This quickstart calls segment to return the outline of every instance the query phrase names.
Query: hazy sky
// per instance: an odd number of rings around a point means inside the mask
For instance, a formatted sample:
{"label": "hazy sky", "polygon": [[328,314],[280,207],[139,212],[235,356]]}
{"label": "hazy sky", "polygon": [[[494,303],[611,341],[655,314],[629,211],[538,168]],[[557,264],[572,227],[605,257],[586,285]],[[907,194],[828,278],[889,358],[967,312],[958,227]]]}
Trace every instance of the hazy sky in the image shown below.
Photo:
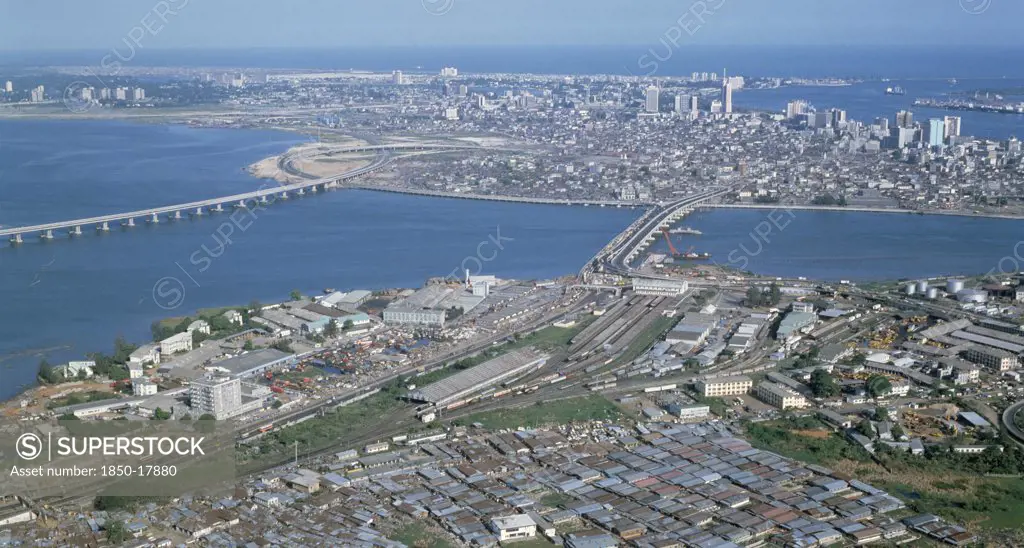
{"label": "hazy sky", "polygon": [[[343,47],[347,46],[529,44],[653,44],[674,27],[685,29],[682,40],[691,44],[958,44],[1023,45],[1024,0],[700,0],[694,8],[691,0],[93,0],[0,0],[0,50],[74,49],[110,49],[132,35],[145,48]],[[706,12],[701,21],[687,11]]]}

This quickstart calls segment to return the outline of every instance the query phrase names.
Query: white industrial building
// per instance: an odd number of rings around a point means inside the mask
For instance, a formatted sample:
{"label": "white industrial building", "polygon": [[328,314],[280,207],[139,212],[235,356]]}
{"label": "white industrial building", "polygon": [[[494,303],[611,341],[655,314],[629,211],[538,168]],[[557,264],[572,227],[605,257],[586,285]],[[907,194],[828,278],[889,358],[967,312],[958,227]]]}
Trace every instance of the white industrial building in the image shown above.
{"label": "white industrial building", "polygon": [[712,397],[735,396],[745,394],[750,391],[753,385],[752,378],[745,376],[732,376],[728,377],[723,377],[706,379],[698,381],[696,385],[698,392],[705,397]]}
{"label": "white industrial building", "polygon": [[641,278],[637,277],[632,279],[634,293],[645,295],[670,296],[676,296],[684,294],[688,289],[688,282],[684,280],[649,278]]}
{"label": "white industrial building", "polygon": [[537,525],[532,518],[525,514],[515,514],[515,515],[491,518],[491,529],[498,535],[501,542],[520,539],[529,538],[536,536]]}
{"label": "white industrial building", "polygon": [[548,356],[536,352],[530,349],[521,349],[503,355],[439,381],[413,391],[409,393],[409,399],[431,403],[441,406],[457,401],[475,392],[500,383],[530,369],[542,366],[546,361]]}
{"label": "white industrial building", "polygon": [[193,337],[191,332],[186,331],[171,336],[161,341],[160,342],[160,351],[161,355],[168,356],[180,352],[187,352],[193,350]]}
{"label": "white industrial building", "polygon": [[755,394],[760,400],[768,404],[783,410],[794,408],[802,408],[808,405],[806,398],[789,387],[773,382],[766,381],[758,385]]}
{"label": "white industrial building", "polygon": [[189,388],[190,405],[197,417],[206,414],[212,415],[218,420],[230,418],[240,413],[241,405],[241,382],[236,378],[211,376],[193,380]]}

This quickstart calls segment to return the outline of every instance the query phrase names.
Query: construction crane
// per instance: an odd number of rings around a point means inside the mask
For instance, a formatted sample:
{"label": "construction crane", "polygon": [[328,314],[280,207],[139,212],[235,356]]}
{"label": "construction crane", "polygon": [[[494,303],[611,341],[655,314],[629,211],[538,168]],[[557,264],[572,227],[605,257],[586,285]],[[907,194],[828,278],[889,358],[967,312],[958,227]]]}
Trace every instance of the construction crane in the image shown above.
{"label": "construction crane", "polygon": [[667,227],[663,227],[661,230],[663,234],[667,244],[670,251],[673,256],[679,256],[681,255],[675,247],[671,241],[669,229]]}

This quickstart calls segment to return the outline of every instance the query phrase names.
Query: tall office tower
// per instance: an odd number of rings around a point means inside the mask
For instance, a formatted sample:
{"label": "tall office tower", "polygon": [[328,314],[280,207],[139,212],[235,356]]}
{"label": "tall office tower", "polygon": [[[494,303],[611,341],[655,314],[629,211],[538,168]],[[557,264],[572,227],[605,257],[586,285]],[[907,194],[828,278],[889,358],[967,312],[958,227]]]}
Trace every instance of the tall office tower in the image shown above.
{"label": "tall office tower", "polygon": [[959,137],[961,134],[961,117],[957,116],[947,116],[944,118],[945,130],[945,137],[947,138]]}
{"label": "tall office tower", "polygon": [[714,99],[710,105],[710,112],[713,114],[718,114],[722,113],[723,105],[721,99]]}
{"label": "tall office tower", "polygon": [[699,117],[699,97],[696,95],[692,95],[690,98],[690,115],[691,119],[695,119]]}
{"label": "tall office tower", "polygon": [[800,115],[806,114],[807,112],[808,102],[801,100],[795,100],[787,103],[786,116],[787,119],[793,119]]}
{"label": "tall office tower", "polygon": [[8,93],[13,93],[13,83],[10,81],[6,81],[5,86],[5,92]]}
{"label": "tall office tower", "polygon": [[145,90],[142,88],[134,88],[132,91],[132,101],[140,101],[145,99]]}
{"label": "tall office tower", "polygon": [[440,74],[443,77],[458,77],[458,69],[454,67],[443,67]]}
{"label": "tall office tower", "polygon": [[684,106],[683,99],[682,95],[678,94],[674,96],[674,112],[678,115],[682,115],[684,112]]}
{"label": "tall office tower", "polygon": [[882,117],[878,117],[880,118],[876,118],[876,125],[878,125],[882,133],[887,134],[889,133],[889,122],[888,118]]}
{"label": "tall office tower", "polygon": [[896,126],[903,128],[909,128],[913,127],[913,113],[910,111],[899,111],[896,116]]}
{"label": "tall office tower", "polygon": [[839,109],[831,109],[831,124],[833,128],[837,128],[846,123],[847,119],[847,115],[845,110]]}
{"label": "tall office tower", "polygon": [[732,96],[733,86],[732,81],[727,78],[723,81],[722,94],[722,100],[724,111],[726,114],[732,113],[733,109],[732,102]]}
{"label": "tall office tower", "polygon": [[404,85],[404,80],[402,71],[394,70],[392,76],[392,84],[397,85]]}
{"label": "tall office tower", "polygon": [[237,414],[241,404],[241,387],[239,379],[226,377],[209,376],[192,381],[189,388],[190,404],[197,417],[206,414],[212,415],[218,420],[227,419]]}
{"label": "tall office tower", "polygon": [[652,85],[647,88],[646,92],[645,111],[649,113],[657,113],[659,110],[659,88]]}
{"label": "tall office tower", "polygon": [[929,136],[928,145],[932,147],[940,147],[944,145],[946,130],[944,119],[933,118],[929,120]]}

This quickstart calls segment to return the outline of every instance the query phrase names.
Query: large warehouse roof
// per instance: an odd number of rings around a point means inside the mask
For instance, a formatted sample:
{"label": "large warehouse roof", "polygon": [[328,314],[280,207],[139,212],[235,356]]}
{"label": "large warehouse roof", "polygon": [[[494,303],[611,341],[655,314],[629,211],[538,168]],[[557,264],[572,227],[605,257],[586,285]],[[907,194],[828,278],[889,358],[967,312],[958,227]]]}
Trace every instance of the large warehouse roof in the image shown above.
{"label": "large warehouse roof", "polygon": [[546,360],[547,356],[530,349],[523,349],[508,353],[409,393],[410,399],[442,405],[449,403],[475,391],[481,390],[499,383],[522,371],[541,364]]}

